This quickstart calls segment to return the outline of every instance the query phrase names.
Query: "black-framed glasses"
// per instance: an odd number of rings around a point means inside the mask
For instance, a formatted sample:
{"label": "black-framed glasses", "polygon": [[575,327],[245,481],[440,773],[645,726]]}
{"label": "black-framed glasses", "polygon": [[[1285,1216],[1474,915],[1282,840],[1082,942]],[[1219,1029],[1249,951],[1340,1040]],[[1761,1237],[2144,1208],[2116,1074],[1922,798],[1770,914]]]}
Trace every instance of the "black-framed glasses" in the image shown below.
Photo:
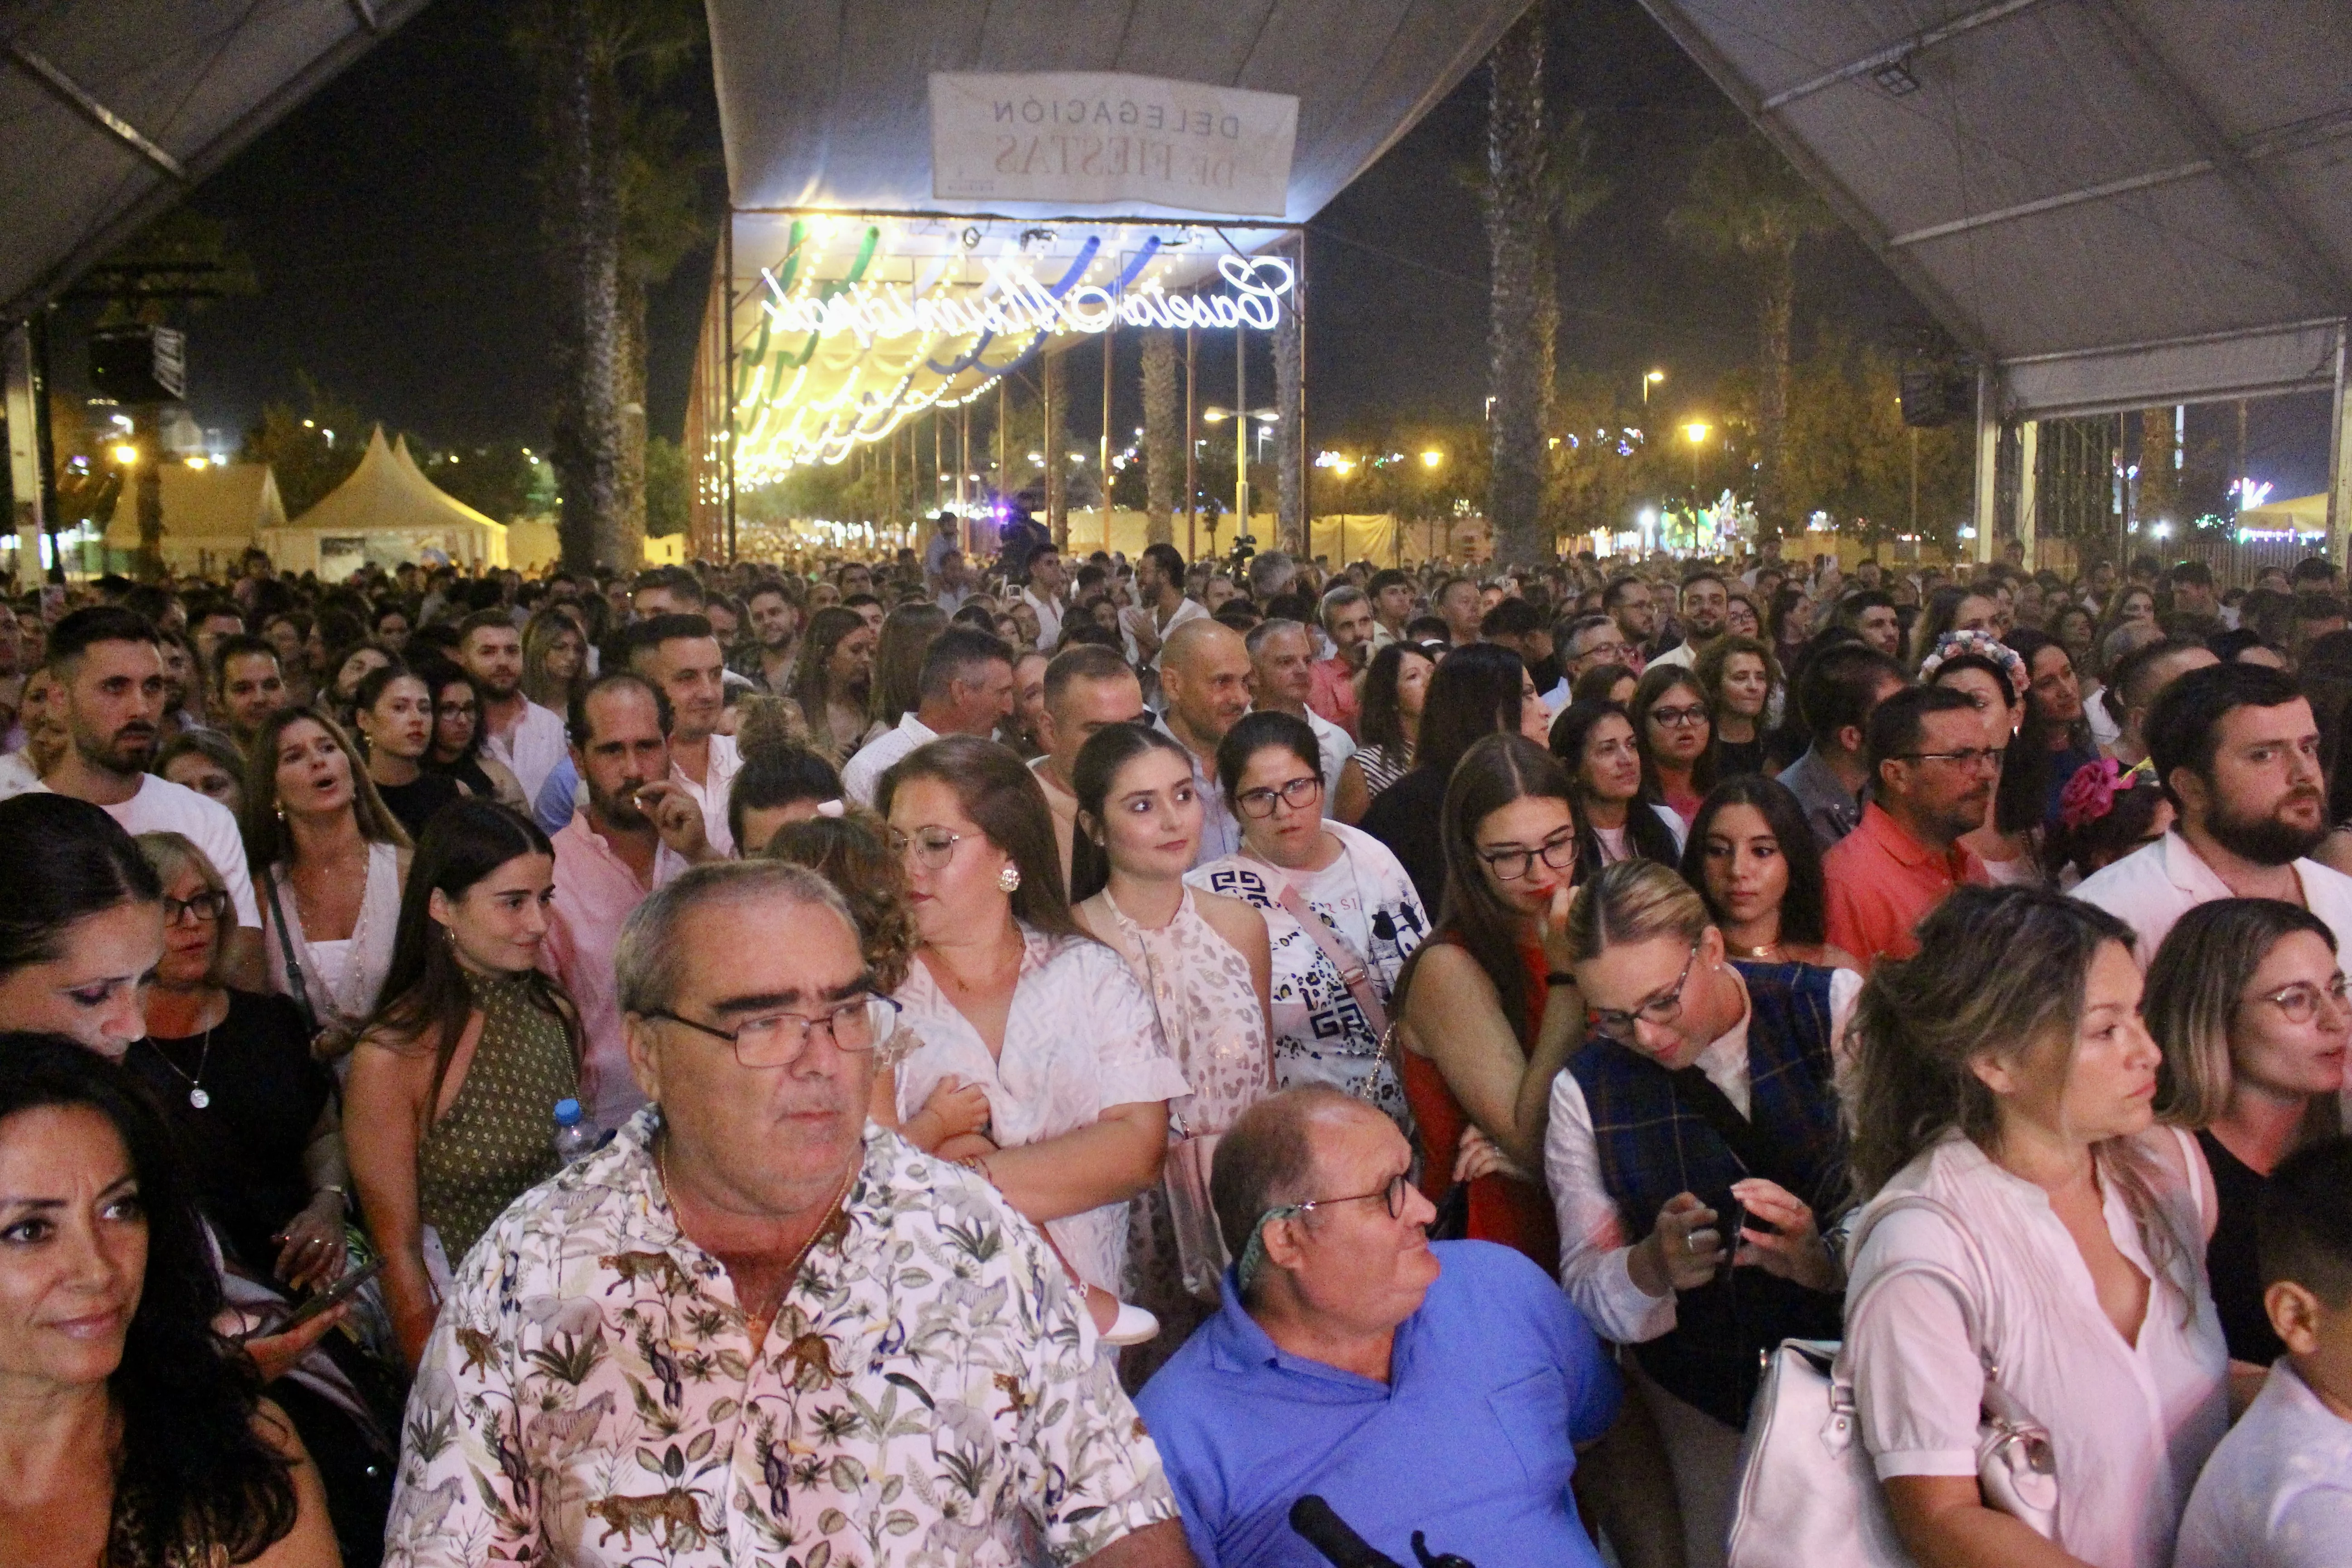
{"label": "black-framed glasses", "polygon": [[2308,982],[2298,982],[2268,993],[2259,994],[2242,998],[2242,1004],[2267,1003],[2276,1007],[2288,1022],[2298,1026],[2307,1024],[2316,1016],[2323,995],[2337,1010],[2343,1010],[2352,1004],[2347,1002],[2347,981],[2342,972],[2336,972],[2324,987]]}
{"label": "black-framed glasses", "polygon": [[1302,775],[1279,787],[1263,787],[1242,792],[1234,798],[1241,814],[1255,818],[1272,816],[1277,801],[1295,810],[1304,810],[1318,797],[1323,786],[1318,775]]}
{"label": "black-framed glasses", "polygon": [[1477,850],[1478,857],[1499,881],[1519,880],[1530,875],[1538,858],[1553,870],[1570,870],[1575,866],[1577,856],[1577,835],[1572,827],[1554,835],[1534,850],[1516,846],[1491,850]]}
{"label": "black-framed glasses", "polygon": [[1588,1009],[1588,1021],[1597,1033],[1616,1041],[1632,1043],[1637,1024],[1644,1021],[1664,1026],[1678,1019],[1682,1010],[1682,997],[1696,963],[1699,944],[1694,942],[1683,969],[1670,989],[1652,996],[1632,1010],[1596,1008]]}
{"label": "black-framed glasses", "polygon": [[222,918],[230,905],[230,895],[224,891],[214,890],[201,893],[184,901],[166,896],[161,900],[166,926],[177,926],[186,918],[199,923],[212,923]]}
{"label": "black-framed glasses", "polygon": [[1695,727],[1706,721],[1708,716],[1706,708],[1702,705],[1680,708],[1653,707],[1646,715],[1651,721],[1669,728]]}
{"label": "black-framed glasses", "polygon": [[652,1010],[642,1016],[675,1023],[731,1045],[740,1065],[751,1069],[784,1067],[800,1058],[815,1031],[823,1028],[838,1050],[854,1053],[867,1052],[890,1033],[900,1005],[889,997],[867,992],[839,1003],[814,1016],[784,1010],[757,1014],[730,1030],[690,1019],[666,1009]]}
{"label": "black-framed glasses", "polygon": [[1897,759],[1916,762],[1941,761],[1952,763],[1965,771],[1972,771],[1981,764],[1989,762],[1994,773],[2000,772],[2005,757],[2006,747],[1989,747],[1985,748],[1965,748],[1952,751],[1896,753]]}
{"label": "black-framed glasses", "polygon": [[902,859],[909,858],[928,869],[937,870],[944,868],[952,858],[956,848],[965,837],[942,827],[929,826],[917,829],[911,836],[893,829],[888,838],[892,852]]}

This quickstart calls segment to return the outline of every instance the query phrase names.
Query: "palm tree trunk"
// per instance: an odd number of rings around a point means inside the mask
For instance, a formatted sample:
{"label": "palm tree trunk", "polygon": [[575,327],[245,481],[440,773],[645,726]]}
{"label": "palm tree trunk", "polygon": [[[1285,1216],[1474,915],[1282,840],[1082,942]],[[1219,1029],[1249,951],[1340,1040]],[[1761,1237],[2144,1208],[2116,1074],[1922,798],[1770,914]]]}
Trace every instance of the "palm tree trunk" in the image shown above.
{"label": "palm tree trunk", "polygon": [[616,89],[609,65],[600,58],[590,0],[552,0],[551,47],[544,62],[549,132],[547,185],[560,374],[553,448],[562,500],[560,531],[564,565],[572,570],[622,566],[617,542],[622,500],[618,383],[622,365],[616,145]]}
{"label": "palm tree trunk", "polygon": [[1552,289],[1544,184],[1548,146],[1542,107],[1544,5],[1538,0],[1504,37],[1490,58],[1491,88],[1485,206],[1490,250],[1490,432],[1492,460],[1488,508],[1498,563],[1548,563],[1555,552],[1541,515],[1546,428],[1549,423],[1556,309],[1546,310],[1543,297]]}
{"label": "palm tree trunk", "polygon": [[1173,328],[1145,328],[1142,334],[1141,377],[1145,423],[1144,447],[1147,485],[1147,541],[1151,543],[1172,542],[1172,517],[1179,442]]}
{"label": "palm tree trunk", "polygon": [[648,344],[646,339],[647,289],[642,281],[624,276],[618,316],[621,331],[621,384],[618,394],[619,451],[617,479],[621,504],[614,515],[610,537],[599,541],[599,555],[632,572],[642,564],[646,527],[646,444],[648,432],[646,407]]}
{"label": "palm tree trunk", "polygon": [[1780,538],[1791,525],[1784,482],[1784,450],[1791,359],[1791,329],[1795,284],[1793,263],[1795,245],[1792,239],[1766,259],[1760,315],[1759,424],[1759,466],[1757,508],[1760,538]]}
{"label": "palm tree trunk", "polygon": [[1067,548],[1066,457],[1062,434],[1066,398],[1064,382],[1064,356],[1049,347],[1043,356],[1043,425],[1044,483],[1047,530],[1057,549]]}
{"label": "palm tree trunk", "polygon": [[1274,360],[1276,372],[1276,516],[1277,546],[1303,562],[1311,556],[1311,535],[1306,508],[1303,400],[1301,395],[1304,367],[1304,322],[1297,309],[1283,310],[1274,331]]}

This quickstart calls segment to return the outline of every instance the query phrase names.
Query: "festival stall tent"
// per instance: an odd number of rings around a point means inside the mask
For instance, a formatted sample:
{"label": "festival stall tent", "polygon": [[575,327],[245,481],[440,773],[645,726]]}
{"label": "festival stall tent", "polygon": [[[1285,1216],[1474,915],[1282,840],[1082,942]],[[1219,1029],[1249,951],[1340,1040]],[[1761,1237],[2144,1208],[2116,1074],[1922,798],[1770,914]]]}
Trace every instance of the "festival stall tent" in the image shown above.
{"label": "festival stall tent", "polygon": [[[1645,0],[1642,2],[1979,363],[1976,549],[1992,551],[2000,474],[2012,463],[2031,477],[2036,420],[2296,392],[2332,393],[2330,526],[2339,563],[2352,522],[2352,410],[2345,396],[2352,266],[2352,6],[2342,0],[1845,0],[1834,5],[1768,0]],[[2012,485],[2018,535],[2031,540],[2035,508],[2030,477]],[[2015,430],[2004,458],[2001,425]]]}
{"label": "festival stall tent", "polygon": [[[257,543],[266,531],[282,528],[287,521],[272,469],[266,464],[207,464],[200,468],[183,462],[167,462],[160,470],[163,534],[160,552],[165,564],[182,574],[210,575],[233,567],[243,552]],[[140,546],[135,485],[125,485],[105,531],[104,542],[110,565],[120,570]]]}
{"label": "festival stall tent", "polygon": [[342,484],[289,525],[264,531],[263,544],[282,572],[315,572],[322,581],[340,581],[364,565],[394,567],[404,562],[425,563],[438,558],[465,568],[507,564],[507,530],[503,525],[447,495],[431,483],[406,455],[389,447],[377,426],[359,466]]}
{"label": "festival stall tent", "polygon": [[[964,473],[964,424],[950,441],[943,425],[1039,356],[1132,327],[1276,332],[1277,353],[1298,354],[1304,225],[1485,58],[1526,0],[1232,0],[1206,11],[1192,0],[1108,0],[1076,6],[1034,0],[709,0],[708,10],[731,199],[697,358],[688,437],[698,552],[723,555],[735,497],[806,464],[831,464],[924,416]],[[1304,398],[1277,434],[1303,444]]]}

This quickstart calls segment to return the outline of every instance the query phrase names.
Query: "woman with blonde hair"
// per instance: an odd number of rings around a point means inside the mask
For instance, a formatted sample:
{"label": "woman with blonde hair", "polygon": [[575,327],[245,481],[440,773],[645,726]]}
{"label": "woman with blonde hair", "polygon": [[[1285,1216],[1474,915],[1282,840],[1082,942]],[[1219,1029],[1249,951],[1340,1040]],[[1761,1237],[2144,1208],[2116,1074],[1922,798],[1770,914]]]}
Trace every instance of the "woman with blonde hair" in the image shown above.
{"label": "woman with blonde hair", "polygon": [[1847,1142],[1835,1080],[1836,1046],[1863,981],[1855,973],[1801,963],[1734,961],[1702,898],[1668,866],[1638,858],[1605,867],[1590,878],[1553,946],[1591,1020],[1591,1037],[1552,1080],[1543,1161],[1561,1238],[1561,1274],[1570,1296],[1602,1336],[1633,1347],[1629,1371],[1664,1436],[1692,1563],[1723,1563],[1740,1437],[1757,1384],[1759,1354],[1788,1338],[1837,1337],[1843,1273],[1823,1236],[1848,1203]]}
{"label": "woman with blonde hair", "polygon": [[867,742],[897,728],[901,719],[919,705],[921,668],[931,645],[949,624],[949,616],[934,603],[901,604],[885,617],[874,648],[868,712],[872,721],[860,743]]}
{"label": "woman with blonde hair", "polygon": [[265,721],[248,748],[243,838],[263,905],[265,950],[273,989],[290,996],[329,1056],[340,1056],[371,1011],[393,959],[394,939],[411,847],[406,832],[381,798],[356,748],[338,725],[317,712],[288,710]]}
{"label": "woman with blonde hair", "polygon": [[2285,1351],[2263,1307],[2263,1279],[2255,1257],[2255,1215],[2272,1170],[2303,1143],[2345,1131],[2341,1098],[2352,1019],[2334,930],[2309,911],[2277,900],[2224,898],[2193,907],[2170,929],[2149,967],[2142,1016],[2164,1054],[2155,1101],[2160,1120],[2193,1131],[2212,1173],[2221,1220],[2204,1253],[2207,1273],[2231,1355],[2240,1373],[2255,1378]]}
{"label": "woman with blonde hair", "polygon": [[[1960,887],[1921,921],[1917,956],[1876,963],[1856,1010],[1848,1097],[1855,1194],[1866,1205],[1853,1235],[1845,1339],[1862,1445],[1874,1462],[1895,1529],[1913,1559],[1954,1568],[2167,1568],[2192,1483],[2228,1426],[2227,1348],[2200,1260],[2218,1217],[2210,1176],[2194,1138],[2154,1121],[2161,1053],[2140,1022],[2141,981],[2129,928],[2100,909],[2041,889]],[[1977,1455],[1990,1366],[2005,1395],[2046,1428],[2056,1471],[2054,1519],[2029,1522],[1987,1500]]]}
{"label": "woman with blonde hair", "polygon": [[522,685],[528,699],[561,715],[570,713],[572,698],[584,689],[590,677],[586,636],[572,612],[561,606],[549,606],[532,616],[524,629],[522,643],[523,669]]}

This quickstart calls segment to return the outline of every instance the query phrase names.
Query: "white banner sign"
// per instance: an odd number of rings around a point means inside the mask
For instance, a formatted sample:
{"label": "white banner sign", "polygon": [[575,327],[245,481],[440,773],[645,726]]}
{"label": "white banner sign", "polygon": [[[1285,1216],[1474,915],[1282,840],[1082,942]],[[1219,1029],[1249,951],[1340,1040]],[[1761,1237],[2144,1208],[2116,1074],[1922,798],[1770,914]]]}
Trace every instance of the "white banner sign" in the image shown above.
{"label": "white banner sign", "polygon": [[1284,216],[1299,103],[1296,97],[1116,73],[933,74],[929,78],[935,198],[1058,205],[1145,203],[1188,211],[1236,216]]}

